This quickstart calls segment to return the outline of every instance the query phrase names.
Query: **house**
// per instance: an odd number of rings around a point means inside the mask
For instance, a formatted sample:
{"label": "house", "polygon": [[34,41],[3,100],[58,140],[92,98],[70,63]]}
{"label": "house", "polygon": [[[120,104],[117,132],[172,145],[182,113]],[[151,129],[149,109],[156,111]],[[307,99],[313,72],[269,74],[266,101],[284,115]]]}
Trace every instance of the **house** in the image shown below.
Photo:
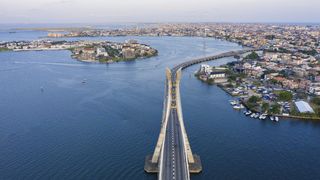
{"label": "house", "polygon": [[320,94],[320,83],[310,83],[309,87],[308,88],[308,92],[311,94],[319,96]]}

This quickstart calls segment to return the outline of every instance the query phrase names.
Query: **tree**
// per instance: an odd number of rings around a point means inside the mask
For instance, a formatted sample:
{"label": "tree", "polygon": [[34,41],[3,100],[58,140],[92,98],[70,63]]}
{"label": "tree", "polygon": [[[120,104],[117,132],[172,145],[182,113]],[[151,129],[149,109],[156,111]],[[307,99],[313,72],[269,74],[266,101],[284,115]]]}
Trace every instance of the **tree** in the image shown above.
{"label": "tree", "polygon": [[245,59],[248,59],[255,60],[259,58],[259,56],[256,52],[252,52],[252,53],[246,56]]}
{"label": "tree", "polygon": [[270,112],[274,114],[279,114],[280,112],[280,108],[282,107],[278,104],[273,104],[270,109]]}
{"label": "tree", "polygon": [[275,35],[266,35],[265,38],[269,40],[271,40],[275,39]]}
{"label": "tree", "polygon": [[262,111],[265,112],[269,111],[269,107],[270,107],[269,103],[264,102],[262,105]]}
{"label": "tree", "polygon": [[272,84],[278,84],[278,81],[274,79],[270,79],[269,82]]}
{"label": "tree", "polygon": [[257,96],[251,96],[248,100],[249,103],[256,103],[260,101],[262,99]]}
{"label": "tree", "polygon": [[261,101],[261,98],[257,96],[252,96],[248,99],[247,104],[248,108],[251,109],[257,107],[259,101]]}
{"label": "tree", "polygon": [[292,93],[287,91],[280,91],[279,94],[279,100],[284,101],[291,101],[293,97]]}
{"label": "tree", "polygon": [[320,106],[320,98],[319,97],[315,97],[310,101],[314,104]]}

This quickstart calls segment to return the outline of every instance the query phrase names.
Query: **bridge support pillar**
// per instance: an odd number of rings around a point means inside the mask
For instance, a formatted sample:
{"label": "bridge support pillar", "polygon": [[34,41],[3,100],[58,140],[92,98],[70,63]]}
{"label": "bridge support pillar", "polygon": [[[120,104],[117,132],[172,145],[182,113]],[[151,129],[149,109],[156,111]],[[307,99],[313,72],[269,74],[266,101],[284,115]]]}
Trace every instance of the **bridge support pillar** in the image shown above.
{"label": "bridge support pillar", "polygon": [[[202,165],[201,160],[199,155],[193,154],[194,162],[192,163],[188,163],[189,167],[189,170],[191,174],[197,174],[201,172],[202,170]],[[152,155],[147,155],[145,159],[145,163],[144,168],[145,172],[150,173],[158,173],[159,171],[158,166],[158,162],[154,163],[152,161]]]}

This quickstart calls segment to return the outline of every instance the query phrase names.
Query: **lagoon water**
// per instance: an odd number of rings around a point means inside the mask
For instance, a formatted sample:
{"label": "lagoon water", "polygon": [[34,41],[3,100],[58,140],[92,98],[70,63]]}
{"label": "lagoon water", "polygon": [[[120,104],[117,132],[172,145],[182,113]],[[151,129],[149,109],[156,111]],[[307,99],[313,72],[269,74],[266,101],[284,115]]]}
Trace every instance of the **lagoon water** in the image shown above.
{"label": "lagoon water", "polygon": [[[104,38],[77,38],[81,39],[102,39],[114,41],[122,41],[133,38],[159,49],[159,56],[147,59],[110,64],[81,63],[70,58],[70,51],[6,52],[0,54],[0,179],[128,179],[132,180],[157,179],[156,175],[145,174],[143,169],[145,156],[152,153],[160,130],[164,90],[165,68],[199,56],[215,54],[225,51],[241,49],[238,45],[220,40],[184,37],[108,37]],[[232,109],[227,100],[232,98],[216,86],[209,86],[197,80],[192,74],[200,67],[196,65],[183,71],[183,77],[181,86],[182,102],[185,124],[193,152],[200,155],[203,163],[203,172],[198,175],[191,175],[193,179],[320,179],[320,174],[320,123],[285,120],[275,123],[251,119]],[[10,34],[3,30],[0,34],[0,41],[17,40],[30,40],[46,35],[42,32],[24,31]],[[208,63],[214,65],[224,64],[234,60],[232,57]]]}

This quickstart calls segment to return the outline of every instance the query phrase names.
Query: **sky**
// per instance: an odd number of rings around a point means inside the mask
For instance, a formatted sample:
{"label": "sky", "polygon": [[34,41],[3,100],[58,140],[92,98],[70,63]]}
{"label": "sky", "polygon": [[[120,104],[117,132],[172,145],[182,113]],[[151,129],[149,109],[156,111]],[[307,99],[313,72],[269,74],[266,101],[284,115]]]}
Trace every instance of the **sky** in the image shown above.
{"label": "sky", "polygon": [[0,24],[11,23],[113,23],[117,22],[121,23],[128,22],[283,22],[320,23],[320,0],[0,0]]}

